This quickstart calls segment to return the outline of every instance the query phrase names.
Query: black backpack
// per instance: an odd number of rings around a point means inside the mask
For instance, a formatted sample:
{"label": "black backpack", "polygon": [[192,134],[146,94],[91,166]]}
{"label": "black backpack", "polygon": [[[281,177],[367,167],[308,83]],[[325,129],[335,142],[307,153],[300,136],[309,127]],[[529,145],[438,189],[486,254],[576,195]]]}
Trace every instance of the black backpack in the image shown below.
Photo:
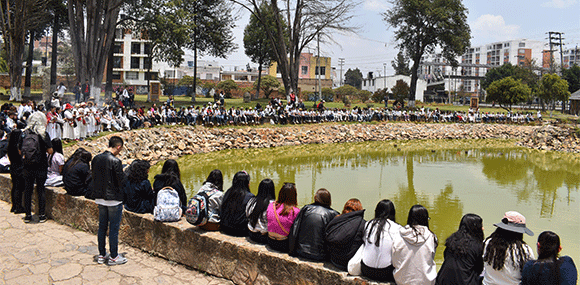
{"label": "black backpack", "polygon": [[28,165],[34,165],[39,164],[42,160],[42,156],[43,154],[40,149],[40,136],[32,131],[28,130],[23,133],[22,145],[21,149],[23,164]]}

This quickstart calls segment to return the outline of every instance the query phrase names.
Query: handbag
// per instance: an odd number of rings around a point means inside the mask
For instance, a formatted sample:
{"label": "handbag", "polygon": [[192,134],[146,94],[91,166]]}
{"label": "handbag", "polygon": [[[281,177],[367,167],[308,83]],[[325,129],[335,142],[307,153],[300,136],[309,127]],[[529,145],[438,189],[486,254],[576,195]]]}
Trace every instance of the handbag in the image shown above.
{"label": "handbag", "polygon": [[354,276],[358,276],[362,274],[361,268],[363,251],[364,251],[364,242],[359,248],[355,254],[349,261],[347,266],[348,274]]}

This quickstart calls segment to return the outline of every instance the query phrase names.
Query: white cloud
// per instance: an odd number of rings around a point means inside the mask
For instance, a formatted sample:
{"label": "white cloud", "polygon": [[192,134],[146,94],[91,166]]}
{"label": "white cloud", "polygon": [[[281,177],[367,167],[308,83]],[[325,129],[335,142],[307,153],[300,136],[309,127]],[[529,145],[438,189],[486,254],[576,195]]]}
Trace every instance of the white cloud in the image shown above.
{"label": "white cloud", "polygon": [[552,1],[544,2],[541,6],[543,7],[560,8],[560,9],[569,7],[574,6],[577,2],[577,0],[550,0]]}
{"label": "white cloud", "polygon": [[472,44],[476,44],[478,43],[482,44],[491,42],[507,40],[516,38],[520,27],[517,25],[506,25],[505,21],[501,15],[495,15],[487,14],[481,16],[476,20],[470,24],[472,32],[473,39]]}
{"label": "white cloud", "polygon": [[[387,6],[384,1],[376,0],[366,0],[363,5],[365,10],[376,11],[380,11],[382,12],[386,10],[387,8]],[[553,1],[558,1],[556,0],[555,0]],[[573,1],[575,0],[571,0]]]}

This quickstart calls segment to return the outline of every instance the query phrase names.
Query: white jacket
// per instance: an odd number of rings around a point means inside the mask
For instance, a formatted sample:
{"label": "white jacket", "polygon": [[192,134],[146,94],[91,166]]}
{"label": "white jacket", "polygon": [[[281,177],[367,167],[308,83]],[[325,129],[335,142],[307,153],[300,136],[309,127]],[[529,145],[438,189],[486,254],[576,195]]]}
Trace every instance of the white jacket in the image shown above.
{"label": "white jacket", "polygon": [[393,240],[395,236],[400,236],[399,232],[402,228],[402,226],[388,219],[385,224],[381,235],[381,239],[378,248],[375,244],[377,227],[375,226],[372,230],[370,237],[369,238],[370,224],[372,221],[366,223],[364,235],[364,248],[362,256],[362,262],[367,266],[371,268],[384,269],[392,264],[391,258],[392,246]]}
{"label": "white jacket", "polygon": [[400,235],[394,237],[392,251],[392,263],[395,269],[393,273],[395,281],[398,285],[411,284],[434,284],[437,275],[436,266],[434,260],[437,244],[437,237],[426,226],[415,226],[416,232],[408,225],[400,229]]}

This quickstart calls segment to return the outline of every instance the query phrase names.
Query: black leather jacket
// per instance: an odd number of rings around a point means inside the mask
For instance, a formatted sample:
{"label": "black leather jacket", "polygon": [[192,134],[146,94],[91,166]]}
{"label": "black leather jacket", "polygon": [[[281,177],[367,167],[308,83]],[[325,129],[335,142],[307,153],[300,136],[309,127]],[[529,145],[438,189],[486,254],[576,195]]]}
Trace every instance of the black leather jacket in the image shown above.
{"label": "black leather jacket", "polygon": [[331,208],[315,203],[303,207],[300,211],[292,226],[289,236],[289,253],[293,256],[298,256],[314,260],[325,260],[327,256],[327,252],[325,244],[325,229],[329,222],[339,213]]}
{"label": "black leather jacket", "polygon": [[89,198],[94,199],[101,199],[108,200],[123,201],[123,195],[122,186],[125,179],[125,175],[122,168],[122,164],[121,160],[117,158],[109,151],[104,151],[104,152],[94,157],[91,163],[92,179],[92,191]]}

